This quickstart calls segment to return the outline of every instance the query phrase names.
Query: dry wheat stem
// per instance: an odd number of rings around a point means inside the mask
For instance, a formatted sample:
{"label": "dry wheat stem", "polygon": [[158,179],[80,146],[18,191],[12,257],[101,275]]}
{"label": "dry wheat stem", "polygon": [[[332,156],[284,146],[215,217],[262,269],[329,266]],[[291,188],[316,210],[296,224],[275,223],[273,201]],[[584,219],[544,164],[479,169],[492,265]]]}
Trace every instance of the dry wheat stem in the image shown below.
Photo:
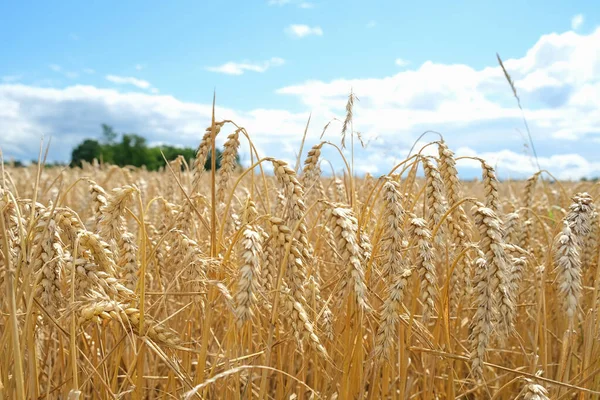
{"label": "dry wheat stem", "polygon": [[[600,231],[594,198],[600,191],[594,182],[545,182],[537,186],[539,172],[528,180],[499,181],[489,161],[481,160],[482,182],[460,179],[454,154],[445,141],[427,144],[439,146],[436,157],[417,154],[399,162],[390,174],[379,177],[354,175],[344,150],[332,143],[344,165],[343,172],[321,176],[320,168],[329,162],[321,141],[310,148],[300,175],[284,161],[258,155],[245,129],[228,120],[215,123],[217,132],[230,122],[235,128],[225,140],[221,169],[209,177],[203,169],[212,148],[212,131],[209,127],[193,161],[178,157],[157,171],[85,161],[80,168],[4,165],[0,191],[0,298],[0,398],[157,398],[179,396],[195,386],[198,398],[355,398],[452,398],[535,399],[584,397],[600,384],[597,364],[600,352],[595,340],[600,328],[599,255]],[[237,164],[240,134],[249,139],[252,165],[247,168]],[[350,114],[345,132],[356,134]],[[265,160],[274,170],[261,168]],[[425,175],[417,174],[419,162]]]}

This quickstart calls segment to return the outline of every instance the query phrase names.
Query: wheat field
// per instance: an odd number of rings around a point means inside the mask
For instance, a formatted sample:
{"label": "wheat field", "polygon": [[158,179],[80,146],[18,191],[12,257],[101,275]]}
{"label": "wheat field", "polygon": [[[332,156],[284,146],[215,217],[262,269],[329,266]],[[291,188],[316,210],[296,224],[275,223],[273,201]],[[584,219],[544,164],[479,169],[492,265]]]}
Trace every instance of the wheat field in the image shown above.
{"label": "wheat field", "polygon": [[[599,225],[594,200],[598,198],[598,185],[588,182],[559,182],[544,170],[525,181],[498,182],[493,166],[480,159],[481,180],[460,181],[456,166],[462,162],[442,139],[426,145],[434,157],[419,149],[383,177],[354,177],[352,161],[344,159],[341,144],[319,142],[295,165],[252,152],[251,167],[239,168],[234,161],[241,142],[252,144],[247,131],[223,120],[208,127],[194,160],[177,159],[158,172],[98,164],[84,164],[83,168],[18,168],[3,164],[0,192],[0,283],[2,310],[0,321],[0,399],[523,399],[600,399]],[[325,147],[338,150],[346,169],[336,177],[320,176],[321,152]],[[221,169],[203,170],[217,135],[227,135]]]}

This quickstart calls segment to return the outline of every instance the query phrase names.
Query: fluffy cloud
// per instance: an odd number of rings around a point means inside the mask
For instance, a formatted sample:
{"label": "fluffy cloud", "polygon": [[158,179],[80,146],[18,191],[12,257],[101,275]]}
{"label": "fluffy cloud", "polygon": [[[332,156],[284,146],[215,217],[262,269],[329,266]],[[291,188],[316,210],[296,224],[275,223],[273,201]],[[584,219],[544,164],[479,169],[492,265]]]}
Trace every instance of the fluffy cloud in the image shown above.
{"label": "fluffy cloud", "polygon": [[113,75],[108,75],[104,78],[110,82],[121,85],[132,85],[139,88],[143,89],[147,89],[151,88],[151,84],[144,80],[132,77],[125,77]]}
{"label": "fluffy cloud", "polygon": [[[557,154],[544,157],[540,157],[536,160],[529,155],[508,150],[504,150],[493,152],[478,152],[468,147],[462,147],[457,149],[456,153],[457,157],[464,156],[472,156],[485,159],[489,164],[504,172],[505,177],[513,175],[519,177],[526,175],[531,175],[537,171],[537,163],[539,163],[541,169],[551,171],[556,178],[561,179],[577,179],[584,176],[598,176],[600,173],[600,162],[591,162],[587,160],[582,156],[578,154]],[[480,165],[474,160],[459,160],[459,164],[463,163],[463,166],[476,168]]]}
{"label": "fluffy cloud", "polygon": [[584,16],[581,14],[576,14],[571,20],[571,27],[574,31],[575,30],[579,29],[582,25],[584,21]]}
{"label": "fluffy cloud", "polygon": [[301,24],[291,24],[284,30],[287,34],[297,38],[302,38],[313,35],[316,36],[323,36],[323,31],[321,27],[317,26],[312,27],[307,25]]}
{"label": "fluffy cloud", "polygon": [[[122,92],[111,89],[102,89],[91,86],[78,85],[61,89],[33,87],[19,84],[0,85],[0,133],[0,146],[6,156],[28,160],[35,157],[41,137],[53,137],[48,160],[68,160],[72,148],[85,137],[99,137],[101,132],[100,126],[103,122],[112,125],[118,132],[136,132],[144,135],[150,143],[170,143],[176,145],[196,147],[206,127],[210,124],[212,105],[183,102],[171,96],[150,94],[141,92]],[[258,109],[243,113],[228,108],[216,107],[217,119],[232,119],[249,130],[256,145],[265,154],[275,154],[281,146],[280,140],[296,137],[301,133],[308,118],[308,112],[296,114],[281,110]],[[276,140],[272,132],[280,132]],[[221,145],[226,135],[218,139]]]}
{"label": "fluffy cloud", "polygon": [[[305,150],[318,141],[324,126],[332,120],[324,139],[337,143],[350,89],[358,96],[354,110],[354,129],[370,140],[369,148],[355,151],[355,172],[385,173],[406,156],[417,137],[428,129],[440,132],[458,155],[483,157],[496,166],[501,177],[523,178],[536,171],[521,114],[500,67],[494,64],[478,69],[465,65],[447,65],[429,61],[413,68],[406,68],[391,76],[362,79],[313,80],[283,87],[275,95],[292,97],[304,105],[304,112],[258,108],[244,112],[223,107],[216,109],[217,119],[230,119],[247,128],[260,153],[294,161],[308,116],[312,112]],[[0,144],[5,154],[27,159],[35,157],[41,135],[53,136],[50,160],[68,160],[71,148],[84,137],[100,136],[100,123],[112,124],[118,131],[143,133],[149,141],[195,146],[210,123],[211,105],[183,102],[171,96],[124,92],[90,86],[71,86],[60,90],[13,84],[0,84]],[[542,36],[521,58],[506,59],[504,63],[516,85],[534,141],[541,166],[561,178],[600,176],[600,165],[595,148],[600,138],[600,28],[588,34],[569,32]],[[477,163],[465,159],[459,161],[460,170],[466,177],[480,176]],[[338,153],[329,145],[322,152],[338,171],[343,164]],[[429,133],[415,146],[416,152],[427,142],[440,139],[436,133]],[[323,170],[328,171],[329,164],[323,163]]]}
{"label": "fluffy cloud", "polygon": [[395,61],[395,64],[400,67],[404,67],[408,65],[409,63],[409,62],[401,58],[397,58]]}
{"label": "fluffy cloud", "polygon": [[231,75],[242,75],[245,71],[249,71],[262,73],[273,67],[283,66],[285,62],[282,58],[274,57],[266,61],[260,63],[244,62],[239,63],[233,62],[228,62],[219,66],[213,67],[205,67],[208,71],[221,73]]}
{"label": "fluffy cloud", "polygon": [[[405,70],[389,77],[365,79],[340,79],[327,82],[313,80],[279,89],[278,93],[296,97],[311,109],[324,109],[342,113],[350,88],[360,97],[355,112],[358,129],[367,132],[372,131],[388,137],[400,132],[413,133],[430,128],[451,134],[453,139],[461,145],[474,140],[482,144],[511,136],[515,128],[522,128],[521,115],[500,66],[491,66],[478,70],[466,65],[445,65],[428,61],[415,69]],[[580,35],[573,32],[545,35],[522,58],[505,60],[505,65],[513,79],[533,132],[545,139],[577,140],[600,133],[600,114],[592,112],[600,102],[600,28],[588,35]]]}

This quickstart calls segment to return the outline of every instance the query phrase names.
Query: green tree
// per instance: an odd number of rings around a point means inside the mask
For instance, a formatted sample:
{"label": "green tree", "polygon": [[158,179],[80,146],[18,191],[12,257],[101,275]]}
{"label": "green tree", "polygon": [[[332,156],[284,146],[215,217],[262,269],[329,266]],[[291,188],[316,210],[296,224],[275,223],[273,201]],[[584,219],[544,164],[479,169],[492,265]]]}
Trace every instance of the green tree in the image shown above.
{"label": "green tree", "polygon": [[[216,151],[216,168],[217,170],[221,168],[222,156],[222,150],[217,148]],[[211,162],[212,155],[210,149],[204,165],[205,170],[209,171],[210,170],[212,165]],[[239,154],[236,154],[236,164],[237,166],[241,166],[241,164]],[[191,157],[195,157],[195,153],[194,155]]]}
{"label": "green tree", "polygon": [[[73,166],[81,166],[81,160],[91,162],[95,158],[105,163],[121,166],[129,165],[137,167],[144,167],[149,170],[157,170],[165,165],[165,160],[171,161],[182,155],[187,162],[196,156],[196,150],[188,147],[177,147],[165,145],[149,147],[145,138],[134,133],[122,134],[120,142],[117,141],[118,133],[110,126],[106,124],[101,124],[103,140],[101,142],[91,139],[86,139],[73,150],[71,164]],[[216,163],[217,170],[221,167],[222,149],[216,149],[217,158]],[[204,166],[207,171],[211,169],[211,157],[210,152]],[[241,164],[238,156],[237,163]]]}
{"label": "green tree", "polygon": [[94,158],[100,159],[102,154],[102,145],[98,141],[91,139],[86,139],[72,151],[71,162],[71,166],[82,167],[82,161],[92,162]]}
{"label": "green tree", "polygon": [[138,167],[143,165],[147,165],[150,160],[148,150],[146,139],[136,134],[124,134],[122,137],[121,142],[113,146],[114,151],[113,155],[115,164],[120,166],[131,165]]}
{"label": "green tree", "polygon": [[166,145],[160,145],[162,146],[153,147],[149,148],[152,155],[151,157],[156,169],[157,169],[165,165],[163,154],[165,158],[169,161],[176,159],[180,155],[189,163],[191,159],[195,157],[196,152],[193,148],[185,147],[177,147]]}
{"label": "green tree", "polygon": [[113,144],[115,140],[118,135],[111,126],[110,126],[106,124],[102,124],[103,136],[107,144]]}
{"label": "green tree", "polygon": [[[212,153],[210,150],[209,152],[204,165],[205,170],[210,171],[212,166]],[[216,151],[216,170],[219,170],[221,166],[222,152],[221,150],[217,148]]]}

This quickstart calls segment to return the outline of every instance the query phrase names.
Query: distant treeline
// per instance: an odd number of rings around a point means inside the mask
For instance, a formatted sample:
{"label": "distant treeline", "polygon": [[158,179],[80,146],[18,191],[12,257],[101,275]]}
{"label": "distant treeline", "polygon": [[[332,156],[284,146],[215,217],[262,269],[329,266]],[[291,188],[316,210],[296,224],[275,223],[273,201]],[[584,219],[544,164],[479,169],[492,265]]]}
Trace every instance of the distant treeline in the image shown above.
{"label": "distant treeline", "polygon": [[[111,126],[102,123],[102,140],[86,139],[73,149],[70,166],[80,167],[83,160],[90,163],[95,159],[101,162],[121,166],[128,165],[138,167],[144,166],[149,170],[157,170],[165,165],[165,159],[172,161],[181,155],[188,161],[196,156],[196,150],[188,147],[177,147],[165,145],[150,147],[144,137],[133,133],[118,134]],[[221,150],[217,149],[216,169],[220,169]],[[210,153],[205,164],[205,169],[210,170],[211,164]],[[117,140],[120,135],[120,141]]]}

